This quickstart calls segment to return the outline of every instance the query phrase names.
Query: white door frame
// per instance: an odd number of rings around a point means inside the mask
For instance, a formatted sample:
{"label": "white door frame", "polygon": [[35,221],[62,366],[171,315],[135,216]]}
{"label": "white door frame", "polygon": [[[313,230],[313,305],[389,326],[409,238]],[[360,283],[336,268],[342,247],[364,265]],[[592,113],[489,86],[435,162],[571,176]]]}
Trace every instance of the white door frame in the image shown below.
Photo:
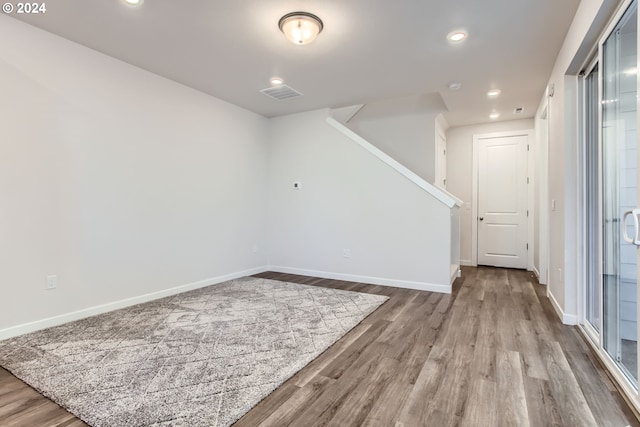
{"label": "white door frame", "polygon": [[435,129],[434,136],[435,146],[434,150],[435,158],[435,177],[434,182],[436,186],[440,187],[439,182],[441,178],[444,179],[444,183],[442,189],[446,190],[446,180],[447,176],[446,165],[447,161],[445,156],[444,162],[445,170],[443,172],[439,166],[438,160],[439,152],[438,142],[438,138],[442,138],[444,142],[445,146],[445,151],[447,145],[446,132],[449,128],[449,125],[441,113],[435,119]]}
{"label": "white door frame", "polygon": [[527,150],[528,179],[527,192],[527,209],[529,214],[527,218],[527,241],[528,245],[527,260],[527,270],[533,270],[533,255],[535,250],[532,237],[533,233],[534,206],[532,186],[534,178],[533,156],[530,155],[530,147],[533,142],[533,135],[534,133],[532,129],[521,130],[480,134],[473,134],[473,154],[472,177],[472,227],[471,240],[472,246],[471,261],[473,266],[478,266],[478,202],[479,142],[481,139],[505,137],[526,136],[528,145]]}
{"label": "white door frame", "polygon": [[[598,65],[599,73],[603,72],[601,61],[602,55],[600,42],[595,57],[591,57],[581,68],[585,72],[579,76],[578,83],[579,87],[577,95],[578,105],[578,142],[576,151],[577,155],[577,201],[576,230],[577,266],[576,270],[577,288],[577,322],[596,346],[600,346],[603,332],[603,303],[604,299],[602,283],[598,285],[599,315],[598,331],[592,327],[586,317],[587,275],[586,269],[589,262],[585,243],[587,239],[585,233],[587,223],[586,219],[587,205],[586,194],[587,166],[586,162],[587,150],[585,146],[585,140],[587,131],[586,124],[585,79]],[[603,198],[601,185],[602,179],[602,169],[601,165],[602,153],[602,109],[598,107],[596,140],[598,161],[597,171],[598,189],[598,208]],[[602,75],[597,80],[598,88],[598,104],[602,103]],[[602,242],[599,242],[597,250],[598,258],[602,260]],[[602,217],[598,214],[597,230],[602,230]],[[598,271],[598,275],[601,281],[601,271]],[[597,270],[602,270],[600,265]]]}
{"label": "white door frame", "polygon": [[[549,126],[551,103],[548,101],[549,97],[545,92],[545,96],[542,102],[543,106],[540,116],[536,118],[542,126],[536,126],[536,130],[544,132],[544,137],[539,133],[535,135],[536,141],[536,145],[534,148],[535,156],[533,169],[537,179],[536,184],[539,189],[539,207],[538,212],[540,217],[538,223],[540,229],[532,231],[538,234],[540,247],[537,249],[539,253],[538,279],[540,284],[547,285],[549,281],[548,275],[549,255],[549,237],[548,233],[549,225],[548,179],[549,173],[549,159],[548,155],[549,149]],[[533,265],[534,273],[537,266]]]}

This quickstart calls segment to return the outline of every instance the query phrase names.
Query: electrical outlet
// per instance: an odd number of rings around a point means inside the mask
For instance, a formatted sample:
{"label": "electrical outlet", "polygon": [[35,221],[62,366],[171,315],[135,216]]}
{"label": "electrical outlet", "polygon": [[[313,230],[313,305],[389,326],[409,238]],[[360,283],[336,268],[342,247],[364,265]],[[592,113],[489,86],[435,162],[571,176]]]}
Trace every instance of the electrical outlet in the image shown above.
{"label": "electrical outlet", "polygon": [[349,249],[343,249],[343,257],[346,258],[351,258],[351,250]]}
{"label": "electrical outlet", "polygon": [[58,280],[57,275],[48,275],[46,279],[46,289],[49,290],[56,289],[58,285]]}

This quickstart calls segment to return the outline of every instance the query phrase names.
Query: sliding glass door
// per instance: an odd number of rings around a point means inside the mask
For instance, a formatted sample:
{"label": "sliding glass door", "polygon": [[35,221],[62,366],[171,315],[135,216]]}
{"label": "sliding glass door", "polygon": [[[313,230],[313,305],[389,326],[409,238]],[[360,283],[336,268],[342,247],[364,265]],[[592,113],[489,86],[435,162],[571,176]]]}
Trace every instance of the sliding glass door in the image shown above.
{"label": "sliding glass door", "polygon": [[637,246],[623,236],[636,236],[638,219],[634,210],[638,206],[637,189],[637,103],[637,8],[635,2],[627,11],[602,46],[603,75],[602,86],[602,154],[603,256],[603,347],[628,378],[637,386],[637,279],[638,253]]}
{"label": "sliding glass door", "polygon": [[582,162],[583,166],[584,276],[584,289],[582,325],[613,372],[627,390],[638,390],[638,278],[640,235],[640,209],[638,193],[639,189],[637,135],[638,109],[637,0],[626,2],[628,8],[620,12],[618,21],[612,25],[601,41],[598,57],[585,72],[582,79],[583,127]]}

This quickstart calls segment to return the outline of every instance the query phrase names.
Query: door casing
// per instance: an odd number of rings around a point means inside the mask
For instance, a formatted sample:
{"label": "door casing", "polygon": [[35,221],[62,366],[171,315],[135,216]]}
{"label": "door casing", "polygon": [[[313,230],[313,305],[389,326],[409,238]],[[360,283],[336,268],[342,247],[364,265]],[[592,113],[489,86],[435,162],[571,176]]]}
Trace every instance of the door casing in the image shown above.
{"label": "door casing", "polygon": [[535,178],[534,174],[533,159],[530,148],[533,141],[534,130],[530,129],[520,130],[482,134],[477,134],[473,136],[473,154],[472,177],[472,222],[471,243],[472,247],[471,260],[473,266],[478,266],[478,204],[479,162],[479,148],[480,140],[490,138],[512,137],[519,136],[526,136],[528,148],[527,153],[528,176],[527,207],[529,214],[527,218],[527,240],[529,247],[527,254],[527,270],[533,270],[533,254],[535,250],[532,237],[534,232],[533,227],[534,222],[533,195],[532,186]]}

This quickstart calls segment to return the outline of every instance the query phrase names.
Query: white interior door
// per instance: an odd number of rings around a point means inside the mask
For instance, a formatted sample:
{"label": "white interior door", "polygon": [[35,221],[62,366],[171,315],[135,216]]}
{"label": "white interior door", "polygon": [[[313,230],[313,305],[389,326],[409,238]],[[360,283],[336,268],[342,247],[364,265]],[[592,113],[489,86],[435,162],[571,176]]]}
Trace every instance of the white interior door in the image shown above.
{"label": "white interior door", "polygon": [[482,137],[478,139],[478,148],[477,232],[478,264],[512,268],[526,269],[528,257],[527,228],[527,153],[528,135],[519,134],[506,136]]}

